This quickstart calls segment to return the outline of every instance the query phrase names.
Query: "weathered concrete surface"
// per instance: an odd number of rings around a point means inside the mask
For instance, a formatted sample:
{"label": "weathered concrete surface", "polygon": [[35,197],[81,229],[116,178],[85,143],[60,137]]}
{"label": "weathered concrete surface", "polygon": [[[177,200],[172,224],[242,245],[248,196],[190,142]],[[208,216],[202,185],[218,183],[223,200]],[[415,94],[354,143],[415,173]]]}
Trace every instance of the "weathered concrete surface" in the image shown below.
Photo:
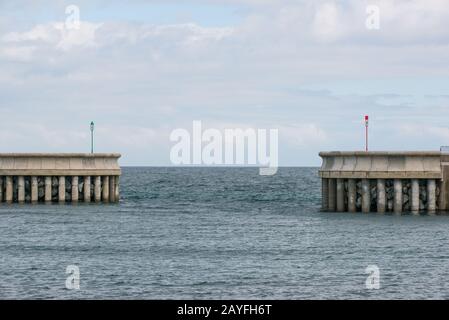
{"label": "weathered concrete surface", "polygon": [[51,202],[52,200],[52,184],[51,177],[47,176],[46,178],[45,176],[45,202]]}
{"label": "weathered concrete surface", "polygon": [[103,202],[109,202],[109,176],[105,176],[104,178],[103,176],[103,183],[102,198]]}
{"label": "weathered concrete surface", "polygon": [[34,177],[31,177],[31,202],[33,202],[33,203],[38,201],[38,180],[36,176],[32,176]]}
{"label": "weathered concrete surface", "polygon": [[435,213],[436,209],[436,183],[434,179],[429,179],[427,182],[427,209],[428,213]]}
{"label": "weathered concrete surface", "polygon": [[118,161],[120,154],[89,154],[63,153],[59,154],[31,153],[17,154],[19,153],[3,154],[0,153],[0,176],[89,176],[106,175],[110,176],[121,175],[121,170]]}
{"label": "weathered concrete surface", "polygon": [[370,183],[368,179],[362,179],[362,212],[365,213],[369,213],[370,211],[371,202],[370,189]]}
{"label": "weathered concrete surface", "polygon": [[79,177],[77,176],[73,176],[72,179],[72,191],[71,201],[74,203],[78,202],[79,198]]}
{"label": "weathered concrete surface", "polygon": [[100,202],[101,200],[101,176],[97,176],[95,177],[94,186],[94,194],[95,202]]}
{"label": "weathered concrete surface", "polygon": [[378,179],[377,182],[377,212],[380,213],[385,213],[386,209],[386,194],[385,183],[385,179]]}
{"label": "weathered concrete surface", "polygon": [[400,179],[394,179],[394,212],[397,214],[401,214],[402,212],[403,205],[402,196],[403,195],[402,190],[402,180]]}
{"label": "weathered concrete surface", "polygon": [[348,179],[348,212],[356,212],[356,183],[355,179]]}
{"label": "weathered concrete surface", "polygon": [[419,213],[420,190],[419,189],[419,180],[417,179],[412,179],[411,184],[411,211],[414,215],[415,214]]}
{"label": "weathered concrete surface", "polygon": [[329,189],[328,206],[328,210],[332,212],[335,212],[336,210],[336,180],[334,179],[329,179]]}
{"label": "weathered concrete surface", "polygon": [[345,199],[344,180],[342,179],[337,179],[336,183],[337,201],[337,212],[344,212],[345,210],[345,204],[344,199]]}

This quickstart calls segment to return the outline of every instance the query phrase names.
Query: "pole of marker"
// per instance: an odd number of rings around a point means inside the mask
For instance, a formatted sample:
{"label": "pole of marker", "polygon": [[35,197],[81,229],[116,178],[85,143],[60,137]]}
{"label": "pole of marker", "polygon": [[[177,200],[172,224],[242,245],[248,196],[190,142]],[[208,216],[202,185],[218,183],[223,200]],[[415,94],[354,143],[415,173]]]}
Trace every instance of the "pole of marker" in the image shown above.
{"label": "pole of marker", "polygon": [[367,115],[365,115],[365,151],[368,152],[368,130],[369,120],[369,116]]}

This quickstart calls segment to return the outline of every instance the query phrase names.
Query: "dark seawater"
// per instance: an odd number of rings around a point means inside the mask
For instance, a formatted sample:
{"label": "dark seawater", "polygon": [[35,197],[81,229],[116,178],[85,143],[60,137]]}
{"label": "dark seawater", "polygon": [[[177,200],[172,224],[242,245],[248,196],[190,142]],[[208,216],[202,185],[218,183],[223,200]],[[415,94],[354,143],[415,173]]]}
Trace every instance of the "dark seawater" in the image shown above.
{"label": "dark seawater", "polygon": [[[121,183],[121,203],[112,205],[81,204],[77,205],[0,205],[0,298],[79,299],[98,298],[153,299],[254,299],[317,299],[449,298],[449,216],[401,216],[320,212],[320,184],[316,168],[281,168],[276,176],[260,177],[256,168],[124,168]],[[81,273],[80,290],[67,290],[65,286],[67,265],[78,265]],[[367,290],[365,268],[373,263],[380,268],[380,290]]]}

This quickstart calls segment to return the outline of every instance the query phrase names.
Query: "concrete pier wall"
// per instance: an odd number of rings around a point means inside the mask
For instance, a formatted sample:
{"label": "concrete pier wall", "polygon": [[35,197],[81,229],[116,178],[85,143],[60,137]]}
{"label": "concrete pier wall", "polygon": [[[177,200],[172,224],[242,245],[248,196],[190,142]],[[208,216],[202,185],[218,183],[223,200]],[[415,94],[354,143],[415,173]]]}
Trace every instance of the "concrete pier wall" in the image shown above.
{"label": "concrete pier wall", "polygon": [[[0,203],[14,203],[57,202],[61,203],[70,202],[119,202],[119,188],[118,184],[121,171],[118,161],[120,154],[0,154]],[[110,192],[112,180],[113,197]]]}
{"label": "concrete pier wall", "polygon": [[[449,198],[449,154],[438,152],[320,152],[323,162],[319,174],[326,186],[322,191],[323,211],[376,212],[380,213],[391,212],[397,214],[408,212],[415,214],[424,211],[430,213],[448,210]],[[347,203],[347,208],[342,204]]]}

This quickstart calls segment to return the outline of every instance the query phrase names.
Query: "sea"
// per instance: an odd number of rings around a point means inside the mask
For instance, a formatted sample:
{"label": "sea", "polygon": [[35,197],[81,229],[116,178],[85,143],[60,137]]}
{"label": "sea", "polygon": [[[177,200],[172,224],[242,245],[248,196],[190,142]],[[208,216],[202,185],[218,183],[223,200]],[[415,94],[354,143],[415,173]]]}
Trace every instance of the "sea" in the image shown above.
{"label": "sea", "polygon": [[280,168],[275,176],[260,176],[257,168],[124,167],[120,183],[121,202],[114,204],[0,204],[0,299],[337,299],[449,299],[449,215],[402,215],[320,212],[321,186],[317,168]]}

